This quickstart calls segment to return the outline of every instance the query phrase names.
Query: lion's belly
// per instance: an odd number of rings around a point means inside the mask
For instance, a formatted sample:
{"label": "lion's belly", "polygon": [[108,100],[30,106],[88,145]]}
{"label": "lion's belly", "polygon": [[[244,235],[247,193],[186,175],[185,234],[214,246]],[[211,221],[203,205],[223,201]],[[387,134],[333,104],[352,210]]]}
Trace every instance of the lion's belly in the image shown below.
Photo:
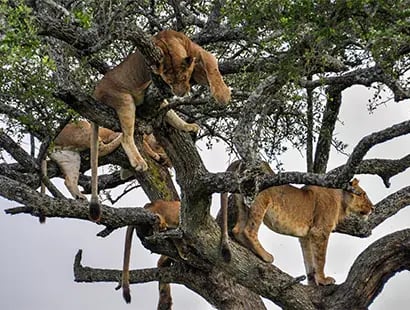
{"label": "lion's belly", "polygon": [[297,237],[301,237],[306,236],[309,230],[309,226],[306,220],[303,219],[303,217],[294,216],[287,214],[283,212],[279,212],[273,208],[268,208],[264,218],[264,224],[270,229],[278,233]]}

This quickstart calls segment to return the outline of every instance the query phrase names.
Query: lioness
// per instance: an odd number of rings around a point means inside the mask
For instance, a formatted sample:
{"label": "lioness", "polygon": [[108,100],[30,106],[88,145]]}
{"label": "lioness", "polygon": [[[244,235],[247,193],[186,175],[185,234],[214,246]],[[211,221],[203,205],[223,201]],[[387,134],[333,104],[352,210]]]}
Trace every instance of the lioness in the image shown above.
{"label": "lioness", "polygon": [[274,186],[261,191],[256,197],[250,208],[248,218],[242,221],[237,222],[232,231],[236,240],[244,246],[250,249],[263,260],[269,263],[273,262],[273,256],[264,249],[258,239],[258,231],[262,222],[273,231],[283,234],[299,237],[304,259],[304,262],[309,284],[326,285],[335,283],[334,278],[325,276],[324,269],[328,241],[330,233],[335,229],[336,225],[350,213],[354,213],[366,217],[373,211],[373,205],[362,188],[358,185],[359,181],[354,179],[349,183],[354,189],[354,193],[339,189],[334,189],[315,186],[306,186],[300,189],[290,185]]}
{"label": "lioness", "polygon": [[[78,183],[81,161],[80,152],[84,151],[90,148],[91,125],[88,121],[84,120],[77,121],[68,123],[57,136],[54,141],[53,146],[50,150],[48,155],[59,167],[65,179],[65,185],[74,199],[86,199],[85,195],[79,190]],[[121,144],[121,133],[112,131],[106,128],[100,127],[98,133],[98,155],[101,157],[111,153]],[[162,147],[156,140],[152,133],[143,137],[143,146],[146,153],[155,160],[170,168],[171,165],[170,161]]]}
{"label": "lioness", "polygon": [[[49,156],[59,167],[65,179],[65,185],[75,200],[76,199],[86,199],[85,195],[81,193],[78,187],[78,183],[81,161],[80,152],[84,151],[90,148],[91,125],[87,120],[80,120],[75,122],[71,122],[66,125],[54,140],[54,147],[50,149]],[[99,128],[98,135],[98,142],[99,156],[104,156],[109,154],[115,150],[121,143],[121,133],[115,132],[106,128]]]}
{"label": "lioness", "polygon": [[[169,228],[176,228],[179,224],[180,201],[171,201],[157,200],[153,202],[146,204],[144,208],[155,214],[159,219],[159,230],[163,231]],[[131,303],[129,270],[132,239],[134,228],[133,226],[128,226],[127,228],[124,249],[124,254],[122,278],[121,285],[124,299],[127,303]],[[160,303],[170,303],[171,301],[169,284],[160,284],[159,288],[160,294]],[[159,259],[157,267],[165,266],[169,264],[169,258],[163,255]]]}
{"label": "lioness", "polygon": [[[213,97],[220,103],[228,103],[230,99],[230,90],[224,82],[218,68],[216,58],[183,34],[172,30],[163,30],[153,37],[153,41],[161,50],[163,55],[161,63],[152,70],[157,74],[170,86],[173,93],[178,96],[182,96],[189,92],[191,80],[202,85],[209,85]],[[95,89],[94,95],[97,100],[115,109],[119,118],[123,135],[121,143],[129,159],[131,165],[135,170],[145,171],[148,166],[140,154],[134,142],[135,107],[143,103],[146,88],[151,84],[151,72],[141,52],[137,51],[128,56],[124,61],[110,71],[100,80]],[[195,124],[188,124],[180,118],[173,110],[169,110],[164,117],[171,126],[184,131],[198,131],[199,127]],[[93,190],[90,206],[90,217],[94,220],[98,220],[100,216],[100,210],[95,186],[91,186]],[[97,156],[92,156],[92,162],[96,162]],[[96,175],[96,169],[94,169],[92,175]],[[93,185],[97,184],[93,180]],[[168,104],[164,101],[163,105]]]}

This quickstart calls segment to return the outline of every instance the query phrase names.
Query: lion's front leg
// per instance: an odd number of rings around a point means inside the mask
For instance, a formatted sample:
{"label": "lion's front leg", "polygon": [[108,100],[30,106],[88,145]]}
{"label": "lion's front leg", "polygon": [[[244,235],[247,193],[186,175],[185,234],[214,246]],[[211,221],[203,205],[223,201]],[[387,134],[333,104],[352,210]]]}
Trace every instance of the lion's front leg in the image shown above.
{"label": "lion's front leg", "polygon": [[121,99],[121,104],[116,106],[116,111],[118,115],[120,121],[122,133],[121,143],[123,148],[129,159],[131,166],[137,171],[144,171],[148,169],[148,165],[142,157],[137,148],[135,144],[134,137],[135,111],[135,106],[134,101],[131,95],[124,95]]}
{"label": "lion's front leg", "polygon": [[227,85],[226,85],[218,68],[218,64],[216,58],[212,54],[201,48],[200,55],[200,61],[203,68],[206,74],[207,80],[210,87],[211,93],[214,98],[217,102],[222,104],[226,104],[230,101],[231,97],[231,92]]}
{"label": "lion's front leg", "polygon": [[[176,112],[171,109],[170,110],[166,112],[165,117],[166,122],[173,127],[179,130],[181,130],[185,132],[192,132],[196,133],[198,132],[200,128],[197,124],[193,123],[188,123],[186,122],[177,115]],[[169,104],[165,99],[161,104],[161,108],[166,106]]]}
{"label": "lion's front leg", "polygon": [[328,242],[330,234],[330,231],[325,230],[322,228],[312,228],[310,232],[309,231],[310,237],[312,250],[313,254],[314,266],[314,278],[316,285],[329,285],[335,283],[335,279],[331,277],[326,277],[324,273],[324,268],[326,260],[326,255]]}

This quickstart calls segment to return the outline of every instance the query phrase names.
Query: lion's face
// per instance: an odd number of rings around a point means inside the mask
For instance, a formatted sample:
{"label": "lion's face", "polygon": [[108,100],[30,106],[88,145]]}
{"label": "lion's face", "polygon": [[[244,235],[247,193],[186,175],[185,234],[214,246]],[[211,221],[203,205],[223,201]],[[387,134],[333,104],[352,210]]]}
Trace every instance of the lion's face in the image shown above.
{"label": "lion's face", "polygon": [[154,69],[154,72],[160,75],[163,80],[171,87],[171,91],[177,96],[181,97],[187,94],[190,90],[190,81],[192,73],[194,69],[195,63],[195,58],[189,56],[185,57],[181,57],[178,55],[164,55],[164,58],[162,62],[159,67]]}
{"label": "lion's face", "polygon": [[374,209],[374,207],[372,203],[368,197],[365,191],[358,185],[359,181],[357,179],[353,179],[349,184],[353,187],[355,192],[352,195],[352,199],[348,207],[348,211],[359,215],[366,218],[371,214]]}

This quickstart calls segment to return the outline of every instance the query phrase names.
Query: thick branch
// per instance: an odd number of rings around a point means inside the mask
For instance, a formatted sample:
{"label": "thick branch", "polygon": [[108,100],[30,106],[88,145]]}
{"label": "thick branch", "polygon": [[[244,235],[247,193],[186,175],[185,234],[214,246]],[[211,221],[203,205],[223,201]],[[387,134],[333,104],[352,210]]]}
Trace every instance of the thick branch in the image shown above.
{"label": "thick branch", "polygon": [[[390,187],[390,179],[394,176],[404,171],[410,167],[410,155],[407,155],[399,159],[394,160],[390,159],[373,159],[363,160],[359,165],[356,170],[355,174],[374,174],[379,176],[383,180],[385,187]],[[344,164],[328,172],[327,175],[338,176],[336,175],[340,174],[344,167]]]}
{"label": "thick branch", "polygon": [[[186,286],[192,290],[200,294],[209,302],[219,309],[247,309],[251,307],[255,309],[266,309],[259,296],[243,287],[235,283],[224,275],[218,268],[212,269],[202,270],[194,268],[182,263],[174,262],[170,267],[141,269],[130,271],[130,283],[143,283],[155,281],[178,283]],[[119,282],[121,275],[121,270],[112,270],[91,268],[82,266],[81,261],[82,251],[80,250],[76,256],[74,266],[75,282]]]}
{"label": "thick branch", "polygon": [[313,172],[318,173],[326,173],[327,165],[329,158],[332,140],[336,122],[337,121],[342,101],[341,89],[334,87],[329,87],[327,94],[327,100],[326,107],[324,112],[319,136],[318,141],[316,146],[314,162],[313,168]]}
{"label": "thick branch", "polygon": [[328,301],[332,309],[364,309],[369,306],[381,291],[387,281],[398,272],[405,270],[410,271],[410,229],[398,231],[378,240],[368,247],[356,260],[351,268],[346,281],[337,289],[335,293],[329,296]]}
{"label": "thick branch", "polygon": [[[0,176],[0,194],[1,196],[25,205],[26,207],[15,209],[12,208],[5,210],[6,213],[13,214],[27,213],[37,217],[43,215],[49,218],[53,217],[66,218],[71,218],[89,221],[88,203],[76,200],[53,198],[41,194],[27,186],[4,176]],[[104,225],[112,229],[116,229],[122,227],[130,225],[152,225],[158,221],[156,217],[144,209],[140,208],[113,208],[108,206],[102,205],[102,218],[98,225]]]}
{"label": "thick branch", "polygon": [[376,145],[387,141],[400,136],[410,133],[410,121],[404,121],[404,122],[397,124],[385,129],[371,134],[361,139],[354,149],[346,164],[342,170],[337,177],[336,183],[341,185],[348,180],[352,178],[357,168],[370,148]]}

